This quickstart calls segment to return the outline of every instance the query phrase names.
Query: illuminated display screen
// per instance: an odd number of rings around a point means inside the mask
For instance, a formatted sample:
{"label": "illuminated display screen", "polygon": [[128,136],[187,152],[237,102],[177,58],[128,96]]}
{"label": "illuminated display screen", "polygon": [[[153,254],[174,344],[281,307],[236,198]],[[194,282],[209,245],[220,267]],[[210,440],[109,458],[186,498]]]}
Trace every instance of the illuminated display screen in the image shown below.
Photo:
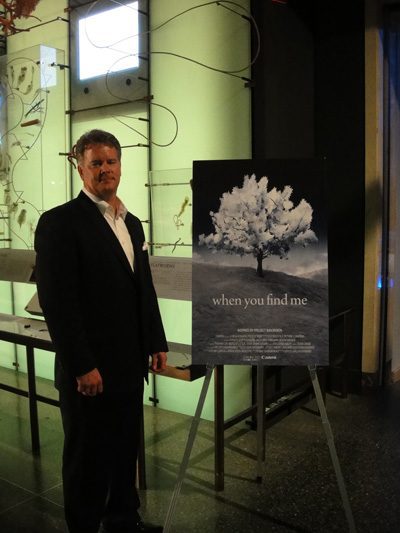
{"label": "illuminated display screen", "polygon": [[110,72],[116,72],[139,67],[139,30],[138,1],[107,10],[79,19],[79,80],[85,80],[104,75]]}

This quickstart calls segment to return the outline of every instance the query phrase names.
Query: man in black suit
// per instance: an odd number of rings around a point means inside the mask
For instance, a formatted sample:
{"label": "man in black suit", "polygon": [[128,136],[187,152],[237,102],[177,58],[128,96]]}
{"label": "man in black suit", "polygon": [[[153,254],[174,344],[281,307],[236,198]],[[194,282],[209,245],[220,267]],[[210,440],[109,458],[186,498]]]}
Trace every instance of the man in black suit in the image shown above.
{"label": "man in black suit", "polygon": [[36,230],[35,247],[37,253],[36,272],[39,299],[56,351],[55,378],[60,397],[60,405],[65,436],[63,456],[63,482],[66,519],[70,533],[97,533],[101,522],[105,531],[120,533],[139,531],[162,531],[162,527],[143,524],[138,513],[139,500],[135,486],[137,451],[142,412],[143,378],[147,377],[150,354],[152,358],[151,369],[157,372],[165,370],[167,345],[152,281],[144,232],[139,219],[127,211],[117,194],[121,173],[121,146],[112,134],[99,130],[93,130],[81,136],[73,150],[84,186],[77,198],[46,212],[41,216]]}

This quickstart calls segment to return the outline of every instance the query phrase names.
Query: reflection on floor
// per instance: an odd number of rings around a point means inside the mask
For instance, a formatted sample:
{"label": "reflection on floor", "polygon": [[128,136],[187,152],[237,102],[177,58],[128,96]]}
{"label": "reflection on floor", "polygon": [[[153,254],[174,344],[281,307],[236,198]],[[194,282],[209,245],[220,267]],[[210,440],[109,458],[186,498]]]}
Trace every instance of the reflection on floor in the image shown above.
{"label": "reflection on floor", "polygon": [[[213,486],[213,423],[201,421],[188,471],[171,527],[173,533],[218,532],[242,533],[249,532],[344,532],[348,529],[326,441],[319,418],[305,410],[297,410],[267,431],[267,457],[262,484],[256,484],[256,435],[244,422],[227,431],[225,453],[225,491],[215,492]],[[351,396],[345,400],[328,396],[327,408],[358,532],[394,533],[400,531],[400,423],[400,382],[373,395]],[[41,457],[33,457],[30,451],[30,437],[27,399],[0,390],[0,531],[4,533],[39,533],[64,532],[60,463],[62,433],[58,409],[44,404],[39,404]],[[143,518],[162,524],[167,511],[186,442],[191,418],[156,408],[145,407],[147,477],[148,489],[141,494]],[[38,393],[54,396],[50,383],[42,381]],[[0,381],[15,379],[13,373],[0,371]]]}

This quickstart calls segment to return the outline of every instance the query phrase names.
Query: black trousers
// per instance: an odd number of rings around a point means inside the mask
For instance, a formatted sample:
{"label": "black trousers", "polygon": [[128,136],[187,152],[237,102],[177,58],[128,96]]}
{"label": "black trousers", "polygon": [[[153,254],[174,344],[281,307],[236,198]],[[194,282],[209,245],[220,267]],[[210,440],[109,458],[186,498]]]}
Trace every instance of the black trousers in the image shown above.
{"label": "black trousers", "polygon": [[77,392],[75,388],[60,387],[60,405],[65,437],[63,456],[63,480],[65,515],[70,533],[97,533],[102,520],[111,527],[128,528],[137,521],[140,502],[135,485],[137,452],[143,413],[143,383],[128,392],[105,392],[94,397],[85,396]]}

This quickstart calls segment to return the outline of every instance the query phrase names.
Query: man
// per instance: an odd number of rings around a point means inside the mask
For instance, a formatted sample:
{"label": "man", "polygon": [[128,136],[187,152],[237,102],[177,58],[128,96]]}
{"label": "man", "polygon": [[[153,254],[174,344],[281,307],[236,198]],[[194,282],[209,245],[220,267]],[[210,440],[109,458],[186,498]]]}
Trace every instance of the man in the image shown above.
{"label": "man", "polygon": [[36,273],[39,299],[56,351],[55,378],[60,397],[60,405],[65,436],[63,456],[63,482],[66,519],[70,533],[97,533],[102,522],[102,531],[113,533],[129,533],[137,531],[162,531],[162,527],[143,524],[138,513],[139,500],[135,486],[136,458],[142,411],[143,378],[147,376],[150,354],[152,358],[151,370],[158,372],[165,369],[167,345],[152,281],[144,233],[139,219],[128,212],[117,194],[121,173],[121,146],[112,134],[99,130],[91,130],[77,141],[75,152],[83,188],[76,199],[48,211],[41,216],[36,230],[35,247],[37,254]]}

